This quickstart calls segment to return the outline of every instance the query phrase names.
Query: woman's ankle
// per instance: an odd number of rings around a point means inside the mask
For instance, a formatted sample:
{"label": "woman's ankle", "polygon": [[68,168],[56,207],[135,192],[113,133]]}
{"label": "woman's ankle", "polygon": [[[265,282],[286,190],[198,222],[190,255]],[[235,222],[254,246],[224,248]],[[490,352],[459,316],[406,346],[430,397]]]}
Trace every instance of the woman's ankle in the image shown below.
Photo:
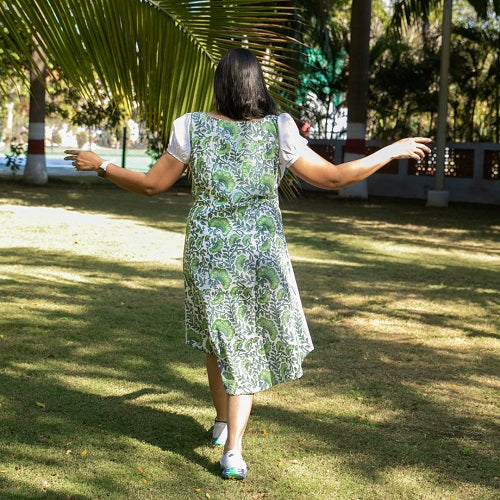
{"label": "woman's ankle", "polygon": [[242,454],[242,445],[240,442],[239,444],[237,443],[226,441],[223,452],[225,454],[230,451],[234,451],[238,453]]}

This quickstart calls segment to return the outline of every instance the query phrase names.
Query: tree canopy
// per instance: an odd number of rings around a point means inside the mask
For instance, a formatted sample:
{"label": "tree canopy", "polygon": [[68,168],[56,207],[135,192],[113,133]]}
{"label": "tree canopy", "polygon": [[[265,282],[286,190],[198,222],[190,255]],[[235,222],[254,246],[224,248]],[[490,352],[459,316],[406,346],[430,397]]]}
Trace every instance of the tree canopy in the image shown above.
{"label": "tree canopy", "polygon": [[[324,124],[343,105],[347,83],[349,38],[349,0],[211,0],[156,1],[150,0],[95,0],[88,2],[73,0],[47,0],[40,2],[25,0],[0,1],[0,73],[6,82],[16,72],[24,74],[33,45],[38,46],[53,76],[61,77],[92,103],[98,95],[104,110],[112,103],[143,121],[153,142],[165,143],[173,119],[187,111],[210,108],[212,104],[212,76],[217,61],[224,52],[235,46],[246,46],[256,53],[262,62],[272,93],[285,109],[295,110],[295,115],[307,116],[313,123],[313,137],[330,137],[332,129]],[[392,0],[393,12],[387,11],[387,2],[373,0],[372,35],[369,100],[368,136],[389,140],[405,134],[435,134],[440,38],[440,0]],[[449,139],[461,141],[498,141],[500,124],[498,107],[500,24],[500,0],[455,0],[450,75]]]}

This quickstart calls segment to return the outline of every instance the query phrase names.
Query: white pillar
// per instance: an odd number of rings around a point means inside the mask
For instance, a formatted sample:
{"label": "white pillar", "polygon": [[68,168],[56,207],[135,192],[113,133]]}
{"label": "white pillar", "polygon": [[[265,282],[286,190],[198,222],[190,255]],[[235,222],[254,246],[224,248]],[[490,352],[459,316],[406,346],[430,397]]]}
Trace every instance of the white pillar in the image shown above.
{"label": "white pillar", "polygon": [[[353,122],[348,123],[347,140],[344,146],[344,153],[343,162],[349,162],[361,158],[365,156],[365,149],[366,145],[365,140],[365,136],[366,124]],[[361,181],[346,187],[339,191],[339,196],[345,198],[353,198],[368,199],[368,193],[367,180],[365,179]]]}
{"label": "white pillar", "polygon": [[29,122],[28,139],[28,147],[26,163],[23,178],[27,183],[34,184],[46,184],[48,180],[48,175],[46,167],[45,144],[44,145],[45,135],[45,122]]}
{"label": "white pillar", "polygon": [[27,158],[23,176],[24,181],[30,184],[42,185],[47,183],[48,177],[46,166],[44,138],[45,140],[45,97],[46,93],[44,80],[46,72],[45,67],[38,53],[35,50],[32,54],[33,60],[39,70],[32,67],[30,73],[30,97],[29,120],[28,145]]}

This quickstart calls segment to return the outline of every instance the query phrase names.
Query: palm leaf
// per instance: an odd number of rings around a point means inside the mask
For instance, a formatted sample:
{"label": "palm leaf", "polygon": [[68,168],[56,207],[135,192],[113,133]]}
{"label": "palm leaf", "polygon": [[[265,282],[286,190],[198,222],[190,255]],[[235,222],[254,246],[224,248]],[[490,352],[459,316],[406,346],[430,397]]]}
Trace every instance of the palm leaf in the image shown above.
{"label": "palm leaf", "polygon": [[[412,22],[421,18],[427,20],[431,9],[436,9],[442,7],[442,0],[394,0],[394,10],[391,23],[392,27],[399,31],[404,24],[410,25]],[[479,17],[483,19],[487,19],[489,11],[493,13],[497,16],[500,15],[500,0],[468,0],[468,2],[474,9]]]}
{"label": "palm leaf", "polygon": [[[194,1],[154,0],[8,0],[0,3],[0,39],[8,62],[22,75],[27,62],[31,59],[32,46],[36,47],[49,68],[55,68],[85,96],[90,99],[102,88],[117,102],[123,102],[129,110],[136,112],[148,128],[162,136],[165,144],[174,119],[187,111],[211,109],[213,97],[212,88],[213,75],[217,62],[224,53],[232,48],[244,46],[253,51],[260,60],[272,94],[285,109],[293,112],[293,103],[282,96],[294,94],[296,75],[287,63],[292,51],[288,27],[294,18],[295,10],[284,0],[231,0],[200,0]],[[294,183],[288,174],[281,188],[287,196],[294,196]]]}
{"label": "palm leaf", "polygon": [[[20,69],[19,57],[29,61],[32,44],[38,47],[48,66],[57,68],[67,80],[90,99],[98,85],[104,87],[109,96],[126,104],[129,110],[136,109],[148,127],[167,137],[173,119],[187,111],[211,108],[212,102],[212,78],[217,61],[229,49],[243,45],[255,52],[261,61],[272,93],[279,101],[281,91],[290,92],[294,87],[294,73],[287,63],[291,39],[284,28],[292,19],[294,10],[281,1],[267,1],[239,0],[229,2],[218,0],[181,1],[165,0],[95,0],[91,1],[71,0],[12,0],[1,3],[0,24],[5,30],[0,35],[7,53],[18,54],[9,61]],[[286,108],[292,104],[281,100]],[[272,56],[279,52],[279,61]]]}

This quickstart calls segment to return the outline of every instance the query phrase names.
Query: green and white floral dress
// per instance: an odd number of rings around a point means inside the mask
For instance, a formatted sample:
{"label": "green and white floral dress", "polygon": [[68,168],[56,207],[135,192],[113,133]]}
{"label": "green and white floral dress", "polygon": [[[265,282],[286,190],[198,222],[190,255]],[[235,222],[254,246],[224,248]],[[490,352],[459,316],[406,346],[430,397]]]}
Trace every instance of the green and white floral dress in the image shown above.
{"label": "green and white floral dress", "polygon": [[302,360],[313,348],[301,303],[286,244],[278,198],[278,184],[284,170],[302,154],[306,145],[290,115],[270,116],[254,121],[226,121],[200,112],[184,115],[175,121],[168,152],[191,168],[194,203],[188,217],[184,256],[187,343],[207,353],[216,355],[227,394],[251,394],[302,376]]}

